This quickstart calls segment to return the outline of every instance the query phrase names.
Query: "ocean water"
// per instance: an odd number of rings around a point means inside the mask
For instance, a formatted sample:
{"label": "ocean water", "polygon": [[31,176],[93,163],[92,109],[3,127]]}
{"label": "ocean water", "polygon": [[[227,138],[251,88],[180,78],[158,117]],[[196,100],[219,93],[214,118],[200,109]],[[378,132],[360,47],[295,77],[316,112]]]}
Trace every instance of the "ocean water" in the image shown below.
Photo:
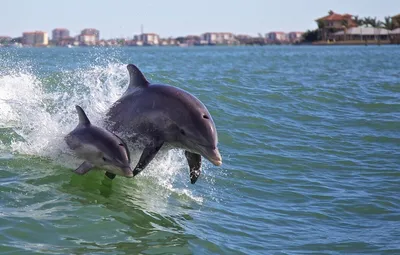
{"label": "ocean water", "polygon": [[[0,254],[400,254],[400,46],[268,46],[264,47],[123,48],[0,48]],[[206,105],[213,117],[219,134],[219,146],[224,164],[217,168],[204,159],[203,173],[195,185],[190,184],[187,165],[181,150],[174,150],[159,156],[140,174],[132,179],[117,177],[112,182],[105,180],[103,172],[93,172],[80,176],[71,172],[82,162],[68,153],[62,137],[77,125],[77,116],[73,105],[80,104],[94,123],[99,124],[108,108],[126,89],[128,80],[127,63],[137,64],[151,82],[169,84],[185,89],[197,97]]]}

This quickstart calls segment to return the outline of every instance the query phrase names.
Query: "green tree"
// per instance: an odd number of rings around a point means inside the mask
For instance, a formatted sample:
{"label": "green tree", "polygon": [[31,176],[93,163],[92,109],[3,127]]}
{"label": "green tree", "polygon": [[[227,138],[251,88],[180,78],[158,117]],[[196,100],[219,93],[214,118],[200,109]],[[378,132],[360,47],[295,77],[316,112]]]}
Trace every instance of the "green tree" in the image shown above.
{"label": "green tree", "polygon": [[319,37],[321,40],[325,40],[326,36],[326,32],[325,23],[322,21],[318,21],[317,23],[318,27]]}
{"label": "green tree", "polygon": [[368,27],[369,25],[370,27],[371,23],[372,18],[370,17],[365,17],[362,22],[363,22],[364,25]]}
{"label": "green tree", "polygon": [[319,36],[319,30],[317,29],[313,30],[307,30],[302,36],[302,41],[307,42],[311,42],[318,41],[320,39]]}
{"label": "green tree", "polygon": [[364,25],[364,20],[359,18],[358,15],[357,15],[353,17],[353,21],[355,22],[357,26],[361,26]]}
{"label": "green tree", "polygon": [[381,24],[383,28],[390,30],[393,30],[395,27],[391,17],[390,16],[386,16],[385,18],[384,16],[384,22],[381,23],[383,24]]}
{"label": "green tree", "polygon": [[342,20],[342,26],[344,33],[344,40],[347,40],[347,30],[349,26],[349,24],[348,20]]}
{"label": "green tree", "polygon": [[186,41],[185,37],[177,37],[176,40],[178,42],[181,44],[182,44]]}
{"label": "green tree", "polygon": [[12,38],[10,42],[13,43],[22,43],[23,39],[22,41],[22,37],[15,37],[17,38]]}
{"label": "green tree", "polygon": [[[366,26],[370,26],[375,29],[374,30],[375,40],[376,40],[381,37],[379,36],[377,39],[376,30],[380,35],[380,31],[379,27],[381,26],[381,21],[377,20],[377,19],[375,16],[374,18],[370,17],[366,17],[365,19],[364,17],[364,24],[368,25]],[[379,29],[376,29],[377,28]]]}

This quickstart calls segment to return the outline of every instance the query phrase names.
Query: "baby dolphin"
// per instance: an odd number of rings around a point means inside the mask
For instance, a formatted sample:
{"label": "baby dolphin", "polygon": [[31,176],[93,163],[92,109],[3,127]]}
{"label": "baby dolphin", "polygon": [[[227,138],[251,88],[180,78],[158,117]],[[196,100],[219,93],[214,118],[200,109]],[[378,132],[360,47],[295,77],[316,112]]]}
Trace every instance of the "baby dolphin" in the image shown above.
{"label": "baby dolphin", "polygon": [[95,167],[105,168],[108,174],[124,176],[129,178],[133,177],[133,172],[130,166],[131,163],[129,150],[126,144],[121,138],[105,129],[92,125],[82,108],[76,104],[76,108],[79,118],[79,125],[65,137],[65,141],[71,150],[73,150],[78,157],[85,160],[74,172],[81,175],[85,174]]}

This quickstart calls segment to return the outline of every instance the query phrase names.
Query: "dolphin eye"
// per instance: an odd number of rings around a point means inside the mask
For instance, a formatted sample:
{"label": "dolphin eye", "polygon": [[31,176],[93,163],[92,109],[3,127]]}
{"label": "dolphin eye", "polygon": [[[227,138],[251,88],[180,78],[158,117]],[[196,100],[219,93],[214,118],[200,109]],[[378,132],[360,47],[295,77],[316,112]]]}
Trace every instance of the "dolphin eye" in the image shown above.
{"label": "dolphin eye", "polygon": [[206,115],[203,115],[204,120],[205,119],[209,119],[210,118]]}
{"label": "dolphin eye", "polygon": [[124,144],[121,143],[118,145],[124,147]]}
{"label": "dolphin eye", "polygon": [[183,135],[185,135],[186,134],[184,130],[182,129],[180,129],[180,133]]}

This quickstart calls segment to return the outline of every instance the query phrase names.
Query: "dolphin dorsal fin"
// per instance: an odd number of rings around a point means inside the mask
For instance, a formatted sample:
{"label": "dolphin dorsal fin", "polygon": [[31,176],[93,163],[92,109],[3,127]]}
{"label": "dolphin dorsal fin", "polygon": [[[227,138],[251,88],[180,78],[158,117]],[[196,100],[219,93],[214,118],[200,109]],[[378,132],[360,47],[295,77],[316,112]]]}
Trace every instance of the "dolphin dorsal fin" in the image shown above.
{"label": "dolphin dorsal fin", "polygon": [[145,77],[138,67],[132,64],[128,64],[127,67],[129,74],[129,83],[128,88],[124,94],[125,95],[139,88],[145,88],[149,86],[150,84]]}
{"label": "dolphin dorsal fin", "polygon": [[87,116],[83,109],[78,105],[75,106],[75,107],[77,111],[79,118],[79,123],[80,125],[89,126],[91,124],[90,121]]}

